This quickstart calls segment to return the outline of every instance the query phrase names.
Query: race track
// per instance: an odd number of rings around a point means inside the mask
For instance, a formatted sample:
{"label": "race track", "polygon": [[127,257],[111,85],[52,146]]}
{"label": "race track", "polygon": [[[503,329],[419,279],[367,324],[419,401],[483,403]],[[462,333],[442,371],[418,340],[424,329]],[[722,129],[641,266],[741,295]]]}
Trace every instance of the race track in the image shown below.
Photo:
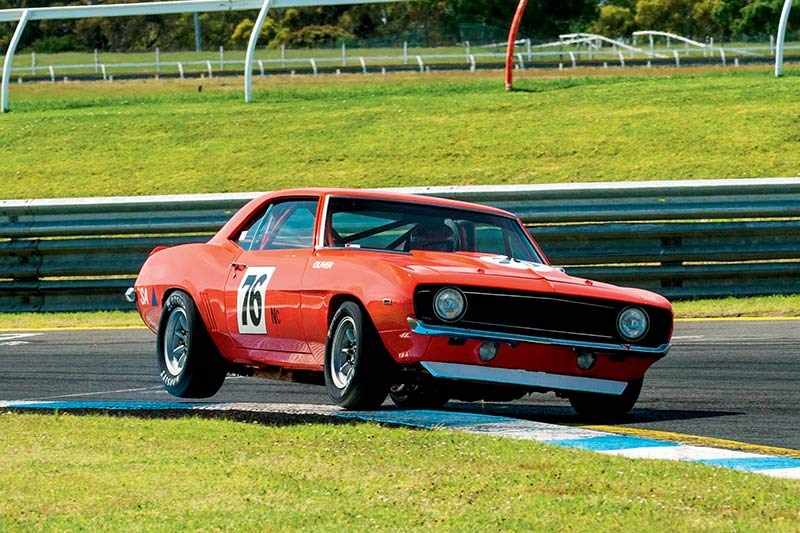
{"label": "race track", "polygon": [[[800,360],[800,320],[724,321],[677,322],[673,350],[648,373],[640,401],[622,426],[687,434],[800,450]],[[0,332],[0,401],[31,400],[101,400],[172,401],[160,385],[155,368],[154,335],[146,329],[25,332]],[[328,404],[329,400],[321,387],[230,376],[219,394],[212,399],[217,402],[251,402]],[[572,424],[578,422],[567,402],[552,395],[535,394],[509,404],[449,403],[447,409],[502,415],[543,422]]]}

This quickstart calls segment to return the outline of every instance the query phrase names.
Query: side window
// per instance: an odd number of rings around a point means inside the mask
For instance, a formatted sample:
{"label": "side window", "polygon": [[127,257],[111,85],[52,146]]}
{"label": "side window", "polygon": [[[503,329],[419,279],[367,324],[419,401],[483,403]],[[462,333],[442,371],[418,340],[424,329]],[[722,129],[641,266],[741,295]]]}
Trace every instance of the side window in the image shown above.
{"label": "side window", "polygon": [[484,253],[488,253],[506,255],[508,254],[506,243],[503,232],[500,228],[494,226],[476,225],[475,232],[476,250]]}
{"label": "side window", "polygon": [[261,214],[253,218],[244,228],[237,239],[237,243],[243,250],[269,250],[307,248],[312,247],[317,205],[317,200],[290,200],[269,205]]}

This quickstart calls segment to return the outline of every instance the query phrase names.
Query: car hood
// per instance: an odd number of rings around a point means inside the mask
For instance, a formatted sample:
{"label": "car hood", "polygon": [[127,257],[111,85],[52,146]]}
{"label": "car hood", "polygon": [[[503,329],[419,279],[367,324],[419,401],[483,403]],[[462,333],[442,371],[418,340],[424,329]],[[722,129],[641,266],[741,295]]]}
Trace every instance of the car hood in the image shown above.
{"label": "car hood", "polygon": [[445,275],[459,276],[470,275],[538,280],[542,279],[553,282],[570,283],[584,283],[584,280],[569,276],[562,271],[549,265],[538,263],[513,259],[503,255],[498,255],[460,252],[456,253],[449,253],[413,251],[405,262],[407,267],[419,273],[427,271]]}
{"label": "car hood", "polygon": [[460,283],[479,286],[488,285],[511,290],[524,290],[542,292],[557,292],[578,295],[629,301],[633,298],[643,303],[659,306],[669,305],[665,299],[659,295],[641,289],[622,288],[609,284],[571,276],[559,269],[545,264],[517,260],[501,255],[465,252],[450,253],[419,251],[414,251],[409,254],[393,258],[396,265],[414,276],[421,283]]}

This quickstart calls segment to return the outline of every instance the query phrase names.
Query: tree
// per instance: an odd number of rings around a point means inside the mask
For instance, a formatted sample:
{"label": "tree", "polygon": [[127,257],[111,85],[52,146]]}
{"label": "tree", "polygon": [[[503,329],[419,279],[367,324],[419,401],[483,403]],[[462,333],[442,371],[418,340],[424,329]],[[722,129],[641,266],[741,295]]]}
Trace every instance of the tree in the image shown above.
{"label": "tree", "polygon": [[693,6],[694,35],[698,36],[713,35],[717,35],[726,32],[726,28],[720,25],[717,16],[717,14],[721,8],[722,0],[701,0]]}
{"label": "tree", "polygon": [[631,34],[634,30],[636,25],[634,15],[629,8],[613,5],[605,5],[600,8],[598,19],[594,22],[590,28],[592,32],[615,38]]}
{"label": "tree", "polygon": [[754,35],[764,33],[774,33],[777,29],[779,19],[783,3],[781,0],[758,0],[749,3],[740,9],[740,17],[734,21],[731,28],[732,32],[738,35]]}
{"label": "tree", "polygon": [[637,0],[635,20],[638,27],[644,30],[654,30],[671,32],[684,35],[692,35],[693,25],[692,20],[694,1],[690,0]]}

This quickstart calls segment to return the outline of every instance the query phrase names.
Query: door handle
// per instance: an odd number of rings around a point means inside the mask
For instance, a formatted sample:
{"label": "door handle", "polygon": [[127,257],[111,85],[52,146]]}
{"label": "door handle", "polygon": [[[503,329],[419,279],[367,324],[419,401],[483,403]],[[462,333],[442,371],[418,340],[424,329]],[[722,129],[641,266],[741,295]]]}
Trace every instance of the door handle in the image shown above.
{"label": "door handle", "polygon": [[242,263],[233,262],[229,265],[236,271],[238,271],[243,270],[247,268],[247,265]]}

